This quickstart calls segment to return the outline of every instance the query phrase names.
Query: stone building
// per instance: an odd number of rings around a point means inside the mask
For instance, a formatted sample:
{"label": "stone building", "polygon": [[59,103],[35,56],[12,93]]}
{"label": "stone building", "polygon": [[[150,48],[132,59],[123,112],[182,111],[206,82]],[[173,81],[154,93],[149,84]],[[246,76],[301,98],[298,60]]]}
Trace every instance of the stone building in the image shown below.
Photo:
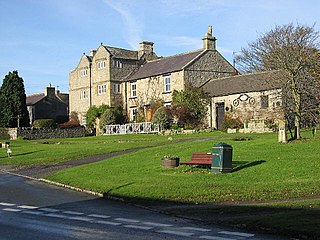
{"label": "stone building", "polygon": [[29,113],[30,123],[32,126],[33,121],[37,119],[52,119],[56,121],[64,120],[68,121],[69,111],[69,95],[64,93],[59,93],[61,92],[50,86],[45,88],[45,92],[40,94],[36,94],[27,96],[26,99],[27,108]]}
{"label": "stone building", "polygon": [[221,130],[224,117],[228,115],[232,118],[239,118],[244,124],[244,131],[263,132],[267,122],[272,122],[277,121],[283,118],[281,91],[280,81],[279,80],[286,76],[280,71],[270,71],[241,75],[223,78],[213,81],[209,81],[202,86],[202,88],[211,98],[209,110],[209,123],[210,127]]}
{"label": "stone building", "polygon": [[203,48],[195,51],[172,56],[159,58],[153,51],[153,43],[145,41],[141,42],[139,51],[135,51],[100,45],[97,50],[92,50],[89,55],[83,54],[77,67],[70,72],[69,80],[70,102],[70,112],[76,112],[81,123],[85,125],[85,114],[90,106],[105,104],[111,106],[118,104],[123,104],[124,109],[126,109],[129,121],[135,121],[138,109],[143,110],[147,121],[151,120],[151,115],[147,113],[151,101],[155,99],[160,99],[164,101],[166,105],[171,104],[173,90],[183,90],[187,85],[200,86],[208,81],[237,74],[236,70],[216,49],[216,39],[212,34],[212,27],[210,26],[203,39]]}

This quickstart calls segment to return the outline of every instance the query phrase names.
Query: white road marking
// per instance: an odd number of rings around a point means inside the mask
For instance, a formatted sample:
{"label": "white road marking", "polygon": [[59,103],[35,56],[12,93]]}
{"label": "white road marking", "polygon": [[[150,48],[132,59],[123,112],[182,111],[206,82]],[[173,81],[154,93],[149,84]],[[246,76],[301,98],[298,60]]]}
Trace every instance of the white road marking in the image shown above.
{"label": "white road marking", "polygon": [[63,211],[64,214],[79,215],[83,215],[84,213],[72,211]]}
{"label": "white road marking", "polygon": [[156,227],[169,227],[174,226],[170,224],[166,224],[151,222],[142,222],[142,224],[143,224]]}
{"label": "white road marking", "polygon": [[138,223],[141,221],[134,219],[120,218],[115,218],[114,220],[123,222],[134,223]]}
{"label": "white road marking", "polygon": [[208,232],[212,230],[210,229],[201,228],[191,227],[182,227],[181,229],[186,230],[197,231],[204,232]]}
{"label": "white road marking", "polygon": [[107,219],[105,218],[110,218],[110,216],[105,215],[91,214],[87,216],[91,217],[100,218]]}
{"label": "white road marking", "polygon": [[202,236],[198,237],[201,239],[216,240],[235,240],[237,239],[231,238],[227,238],[215,236]]}
{"label": "white road marking", "polygon": [[109,225],[118,226],[122,224],[122,223],[113,222],[109,221],[104,221],[100,220],[98,221],[94,221],[94,223],[104,224]]}
{"label": "white road marking", "polygon": [[69,218],[65,215],[52,213],[50,213],[43,216],[45,216],[53,217],[67,219]]}
{"label": "white road marking", "polygon": [[143,226],[133,225],[124,225],[124,227],[129,228],[138,229],[145,230],[149,230],[154,228],[152,227]]}
{"label": "white road marking", "polygon": [[61,211],[56,209],[50,208],[40,208],[37,210],[39,210],[52,213]]}
{"label": "white road marking", "polygon": [[179,236],[192,236],[193,234],[194,233],[180,232],[182,231],[167,230],[161,230],[156,232],[161,233],[171,234]]}
{"label": "white road marking", "polygon": [[0,201],[0,205],[5,206],[15,206],[16,204],[9,203],[1,202]]}
{"label": "white road marking", "polygon": [[14,212],[20,212],[23,210],[19,209],[7,208],[2,209],[3,211]]}
{"label": "white road marking", "polygon": [[28,209],[38,209],[38,207],[26,205],[21,205],[16,207],[19,207],[17,208]]}
{"label": "white road marking", "polygon": [[74,220],[84,221],[89,222],[93,221],[93,219],[85,217],[80,217],[76,216],[78,217],[69,217],[69,219]]}
{"label": "white road marking", "polygon": [[222,231],[218,233],[223,234],[238,236],[245,237],[253,237],[254,235],[255,234],[251,234],[239,232]]}

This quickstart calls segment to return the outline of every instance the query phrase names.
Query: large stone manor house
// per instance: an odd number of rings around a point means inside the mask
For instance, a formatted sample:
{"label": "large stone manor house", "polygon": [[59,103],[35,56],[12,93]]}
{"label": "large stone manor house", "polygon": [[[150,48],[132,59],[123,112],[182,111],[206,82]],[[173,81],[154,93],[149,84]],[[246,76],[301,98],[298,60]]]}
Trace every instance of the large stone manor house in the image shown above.
{"label": "large stone manor house", "polygon": [[153,50],[153,42],[143,41],[140,44],[140,49],[136,51],[107,46],[102,44],[95,50],[91,50],[89,55],[83,54],[77,67],[70,72],[69,83],[70,112],[77,112],[80,123],[85,124],[86,120],[85,115],[88,109],[94,105],[98,106],[104,104],[111,106],[121,103],[126,111],[129,120],[133,122],[136,120],[138,109],[143,109],[147,121],[151,121],[150,110],[150,104],[153,99],[162,99],[165,105],[171,105],[173,90],[183,90],[189,85],[198,87],[215,79],[237,75],[237,70],[216,50],[216,39],[212,33],[212,27],[209,26],[208,31],[203,38],[203,48],[190,52],[175,55],[167,57],[158,57]]}

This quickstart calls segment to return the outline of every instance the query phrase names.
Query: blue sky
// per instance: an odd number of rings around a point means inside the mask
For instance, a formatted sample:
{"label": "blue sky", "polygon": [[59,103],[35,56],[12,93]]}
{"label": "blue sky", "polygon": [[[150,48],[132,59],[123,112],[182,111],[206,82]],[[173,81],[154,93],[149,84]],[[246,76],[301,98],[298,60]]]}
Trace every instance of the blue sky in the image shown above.
{"label": "blue sky", "polygon": [[70,71],[77,66],[81,56],[84,52],[88,54],[91,49],[96,49],[102,41],[104,45],[137,50],[139,42],[143,40],[155,42],[154,49],[158,56],[167,56],[202,48],[202,38],[207,31],[209,25],[213,25],[213,33],[217,39],[217,48],[227,60],[232,61],[232,52],[238,52],[250,42],[254,41],[262,34],[272,29],[276,25],[281,25],[293,22],[311,26],[316,23],[315,29],[319,31],[320,27],[319,14],[320,0],[204,0],[0,0],[0,83],[9,71],[18,70],[20,75],[24,80],[27,94],[41,93],[49,83],[58,88],[63,92],[68,92],[68,76]]}

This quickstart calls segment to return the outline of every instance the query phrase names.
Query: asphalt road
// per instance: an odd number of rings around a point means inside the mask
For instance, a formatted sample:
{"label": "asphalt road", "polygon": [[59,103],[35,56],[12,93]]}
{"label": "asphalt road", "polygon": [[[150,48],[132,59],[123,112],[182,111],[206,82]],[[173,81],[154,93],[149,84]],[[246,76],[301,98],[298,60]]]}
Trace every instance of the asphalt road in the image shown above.
{"label": "asphalt road", "polygon": [[137,239],[199,239],[224,240],[269,239],[285,239],[272,236],[259,235],[253,233],[196,224],[188,220],[168,216],[142,208],[115,201],[107,200],[90,195],[62,188],[38,181],[0,172],[0,239],[8,239],[12,240],[21,239],[25,240],[44,239],[48,240],[55,239],[71,240],[72,239],[126,239],[130,240]]}

